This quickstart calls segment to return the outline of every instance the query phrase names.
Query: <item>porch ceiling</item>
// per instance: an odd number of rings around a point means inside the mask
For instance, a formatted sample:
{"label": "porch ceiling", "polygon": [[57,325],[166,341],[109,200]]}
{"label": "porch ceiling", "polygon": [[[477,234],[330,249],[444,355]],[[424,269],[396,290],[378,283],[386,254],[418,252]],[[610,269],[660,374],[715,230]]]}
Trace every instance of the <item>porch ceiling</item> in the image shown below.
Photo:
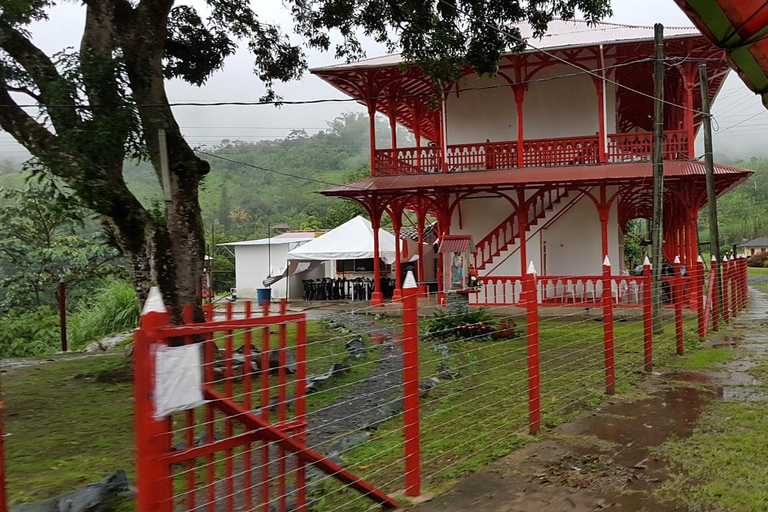
{"label": "porch ceiling", "polygon": [[[521,186],[528,188],[539,188],[544,185],[594,185],[602,182],[613,185],[641,185],[646,183],[650,188],[652,180],[652,162],[647,162],[626,163],[557,167],[543,167],[488,171],[458,172],[371,177],[352,183],[319,191],[322,195],[355,198],[363,198],[378,195],[387,195],[424,192],[495,191],[515,189]],[[693,161],[668,161],[664,163],[664,179],[675,180],[705,177],[705,166],[703,162]],[[719,195],[749,177],[753,171],[721,165],[715,165],[716,186]]]}

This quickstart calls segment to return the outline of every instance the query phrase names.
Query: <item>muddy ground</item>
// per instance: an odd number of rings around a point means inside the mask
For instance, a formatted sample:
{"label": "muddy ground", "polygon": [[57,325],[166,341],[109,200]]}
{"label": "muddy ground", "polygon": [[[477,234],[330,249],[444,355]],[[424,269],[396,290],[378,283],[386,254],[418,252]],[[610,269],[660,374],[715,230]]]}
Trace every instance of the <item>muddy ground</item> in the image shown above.
{"label": "muddy ground", "polygon": [[419,512],[518,512],[619,510],[623,512],[661,512],[689,510],[688,506],[679,502],[658,502],[654,493],[669,476],[669,466],[654,450],[667,441],[690,437],[702,411],[711,400],[765,400],[757,381],[746,372],[763,358],[768,358],[768,295],[752,289],[749,307],[722,333],[712,335],[703,348],[739,348],[730,362],[715,371],[654,373],[639,386],[644,398],[633,401],[611,401],[559,427],[539,441],[531,443],[486,468],[459,481],[452,489],[438,497],[413,509]]}

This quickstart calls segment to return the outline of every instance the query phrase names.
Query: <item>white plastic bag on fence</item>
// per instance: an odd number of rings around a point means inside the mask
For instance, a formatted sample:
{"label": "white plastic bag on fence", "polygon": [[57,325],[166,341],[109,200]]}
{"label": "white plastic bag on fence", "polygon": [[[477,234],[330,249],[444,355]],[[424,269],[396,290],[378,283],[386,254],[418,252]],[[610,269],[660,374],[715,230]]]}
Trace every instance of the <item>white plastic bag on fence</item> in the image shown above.
{"label": "white plastic bag on fence", "polygon": [[202,369],[201,344],[194,344],[176,347],[158,346],[155,355],[154,417],[159,420],[173,413],[195,408],[205,403],[202,392]]}

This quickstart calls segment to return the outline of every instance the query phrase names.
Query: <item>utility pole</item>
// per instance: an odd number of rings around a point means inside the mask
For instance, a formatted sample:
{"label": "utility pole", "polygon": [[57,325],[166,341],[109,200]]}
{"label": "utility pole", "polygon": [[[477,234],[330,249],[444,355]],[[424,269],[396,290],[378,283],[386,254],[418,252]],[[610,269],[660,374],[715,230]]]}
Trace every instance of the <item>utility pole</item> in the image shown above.
{"label": "utility pole", "polygon": [[655,54],[654,63],[654,103],[653,132],[653,186],[651,230],[651,265],[652,283],[651,290],[652,312],[652,328],[654,334],[663,333],[662,310],[662,264],[663,226],[663,193],[664,189],[663,176],[664,124],[663,118],[664,82],[663,25],[657,23],[654,27]]}
{"label": "utility pole", "polygon": [[[706,62],[701,62],[699,67],[702,104],[702,111],[705,153],[706,183],[709,215],[710,245],[711,253],[720,265],[721,261],[717,211],[717,200],[714,176],[714,167],[712,143],[712,135]],[[721,278],[722,273],[718,272],[715,285],[717,296],[717,311],[712,312],[719,317],[722,310],[723,300],[723,292]]]}

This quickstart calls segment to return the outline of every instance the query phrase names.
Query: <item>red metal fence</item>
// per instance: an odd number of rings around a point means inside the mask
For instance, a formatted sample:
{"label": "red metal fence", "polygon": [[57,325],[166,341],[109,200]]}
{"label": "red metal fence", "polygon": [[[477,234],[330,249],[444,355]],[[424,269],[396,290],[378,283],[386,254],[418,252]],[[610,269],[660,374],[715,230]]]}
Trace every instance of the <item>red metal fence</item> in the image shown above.
{"label": "red metal fence", "polygon": [[[264,510],[307,510],[306,466],[310,464],[385,506],[395,506],[392,499],[306,445],[306,321],[303,314],[286,314],[284,302],[279,315],[269,316],[269,303],[265,301],[261,316],[253,316],[249,302],[245,304],[245,319],[233,319],[231,304],[227,304],[227,320],[177,326],[168,325],[168,314],[160,307],[143,314],[141,328],[136,332],[135,357],[135,414],[138,458],[137,465],[138,507],[139,511],[208,510]],[[184,359],[181,349],[197,349],[198,360],[192,367],[175,364],[172,369],[161,363],[164,358]],[[164,395],[181,400],[175,413],[160,410]],[[196,390],[184,382],[185,371],[192,382],[199,381],[202,401],[183,395]],[[288,329],[295,329],[295,362],[288,361]],[[277,345],[273,346],[273,329],[277,329]]]}

